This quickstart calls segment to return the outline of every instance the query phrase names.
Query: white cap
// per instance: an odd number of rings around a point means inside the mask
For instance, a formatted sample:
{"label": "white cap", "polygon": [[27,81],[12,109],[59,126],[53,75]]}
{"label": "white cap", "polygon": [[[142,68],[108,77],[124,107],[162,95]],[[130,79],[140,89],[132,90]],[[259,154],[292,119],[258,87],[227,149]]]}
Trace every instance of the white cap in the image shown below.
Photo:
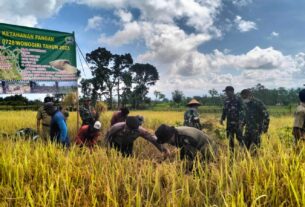
{"label": "white cap", "polygon": [[94,129],[98,129],[97,130],[101,129],[101,122],[100,121],[96,121],[94,124]]}

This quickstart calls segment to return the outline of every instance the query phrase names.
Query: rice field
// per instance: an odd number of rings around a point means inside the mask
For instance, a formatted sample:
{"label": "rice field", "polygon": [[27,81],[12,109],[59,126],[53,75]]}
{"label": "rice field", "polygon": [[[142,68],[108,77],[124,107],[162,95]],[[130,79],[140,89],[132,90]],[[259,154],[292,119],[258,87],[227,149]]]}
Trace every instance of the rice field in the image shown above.
{"label": "rice field", "polygon": [[[215,161],[207,163],[196,162],[194,171],[185,173],[185,162],[178,159],[177,152],[173,152],[173,156],[163,161],[162,156],[152,145],[141,139],[137,140],[135,144],[134,157],[125,158],[112,150],[106,150],[103,144],[103,135],[108,128],[111,112],[108,112],[101,117],[103,127],[100,144],[93,152],[73,146],[68,151],[52,143],[32,142],[25,140],[3,136],[0,140],[0,206],[124,206],[239,206],[305,206],[305,157],[304,146],[299,146],[297,150],[293,145],[291,132],[292,116],[271,117],[270,132],[262,137],[262,146],[255,156],[236,146],[235,157],[231,160],[228,148],[228,140],[224,139],[224,128],[218,124],[219,115],[215,114],[206,115],[202,114],[202,120],[213,125],[207,131],[216,142],[219,150]],[[36,113],[28,111],[11,112],[0,112],[0,133],[12,134],[18,129],[25,127],[36,128]],[[159,124],[166,123],[179,126],[182,122],[183,112],[163,112],[135,111],[134,115],[143,115],[145,120],[144,127],[154,130]],[[71,113],[68,123],[71,140],[75,137],[77,128],[76,123],[76,114]]]}

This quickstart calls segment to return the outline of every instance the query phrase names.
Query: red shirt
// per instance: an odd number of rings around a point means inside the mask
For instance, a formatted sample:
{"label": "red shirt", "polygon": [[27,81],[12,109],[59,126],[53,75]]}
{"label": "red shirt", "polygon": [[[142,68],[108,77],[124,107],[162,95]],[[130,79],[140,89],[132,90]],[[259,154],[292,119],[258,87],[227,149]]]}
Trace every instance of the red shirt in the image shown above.
{"label": "red shirt", "polygon": [[100,133],[99,131],[95,132],[93,132],[90,134],[92,138],[90,139],[89,140],[88,133],[89,125],[83,125],[79,130],[77,135],[75,139],[76,144],[79,145],[85,144],[87,146],[91,147],[96,144],[97,144],[98,136],[99,138]]}

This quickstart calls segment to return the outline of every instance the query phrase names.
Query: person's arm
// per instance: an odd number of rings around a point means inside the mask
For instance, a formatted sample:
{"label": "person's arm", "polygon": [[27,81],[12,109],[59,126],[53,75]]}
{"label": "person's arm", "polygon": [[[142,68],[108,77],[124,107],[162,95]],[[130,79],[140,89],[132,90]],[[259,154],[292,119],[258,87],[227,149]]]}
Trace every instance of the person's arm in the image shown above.
{"label": "person's arm", "polygon": [[82,126],[79,130],[77,135],[75,139],[75,143],[78,145],[82,145],[83,144],[84,130]]}
{"label": "person's arm", "polygon": [[296,141],[301,139],[302,137],[302,129],[298,127],[293,127],[293,135]]}
{"label": "person's arm", "polygon": [[262,128],[262,132],[265,133],[268,131],[269,125],[270,120],[268,111],[267,110],[267,109],[263,103],[261,101],[261,106],[263,118]]}
{"label": "person's arm", "polygon": [[242,127],[244,125],[245,121],[245,109],[246,111],[245,105],[239,97],[238,102],[238,109],[239,115],[238,113],[239,119],[238,118],[239,122],[239,125]]}
{"label": "person's arm", "polygon": [[220,123],[222,125],[223,125],[223,121],[226,119],[227,113],[227,105],[225,101],[224,105],[221,118]]}
{"label": "person's arm", "polygon": [[55,118],[57,119],[55,120],[58,126],[60,131],[60,135],[59,137],[61,142],[64,144],[66,143],[67,133],[68,133],[67,126],[64,120],[64,118],[60,118],[59,116]]}
{"label": "person's arm", "polygon": [[305,113],[300,110],[298,110],[298,107],[294,115],[293,131],[292,132],[294,137],[296,141],[302,138],[302,133],[303,135],[302,129],[304,125],[305,117]]}
{"label": "person's arm", "polygon": [[116,122],[116,118],[117,114],[114,112],[111,119],[111,126],[113,126]]}
{"label": "person's arm", "polygon": [[169,150],[165,147],[162,145],[158,143],[157,142],[157,137],[154,135],[153,135],[147,131],[147,130],[142,127],[139,127],[139,133],[140,133],[139,135],[151,143],[161,152],[165,153],[169,153]]}
{"label": "person's arm", "polygon": [[91,141],[90,145],[91,144],[93,146],[97,144],[98,139],[100,135],[99,131],[98,133],[96,133]]}
{"label": "person's arm", "polygon": [[125,122],[122,122],[118,123],[112,126],[108,131],[105,137],[105,141],[108,142],[110,141],[112,136],[116,134],[116,133],[124,128],[125,124]]}
{"label": "person's arm", "polygon": [[40,111],[40,109],[37,113],[37,126],[36,124],[37,133],[40,134],[40,120],[42,119],[42,115]]}
{"label": "person's arm", "polygon": [[37,133],[40,134],[40,121],[41,120],[37,119],[37,123],[36,130],[37,128]]}

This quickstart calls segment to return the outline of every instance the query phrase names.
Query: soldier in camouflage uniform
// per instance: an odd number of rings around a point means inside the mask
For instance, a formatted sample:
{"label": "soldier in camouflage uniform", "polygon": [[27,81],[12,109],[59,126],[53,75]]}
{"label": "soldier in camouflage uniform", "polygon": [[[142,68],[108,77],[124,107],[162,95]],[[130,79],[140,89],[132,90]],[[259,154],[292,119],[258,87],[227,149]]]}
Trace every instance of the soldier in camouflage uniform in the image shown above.
{"label": "soldier in camouflage uniform", "polygon": [[211,161],[215,158],[214,153],[214,149],[212,145],[211,141],[207,134],[200,130],[193,127],[189,127],[185,126],[175,127],[163,124],[158,127],[154,134],[158,137],[157,141],[159,144],[163,144],[167,143],[180,149],[180,160],[186,159],[187,170],[192,170],[193,166],[193,161],[196,159],[197,152],[201,161]]}
{"label": "soldier in camouflage uniform", "polygon": [[84,104],[80,109],[80,116],[82,120],[82,126],[87,125],[92,125],[99,119],[98,114],[95,110],[91,105],[91,99],[89,98],[84,98]]}
{"label": "soldier in camouflage uniform", "polygon": [[241,99],[237,97],[234,93],[234,88],[231,86],[227,86],[224,91],[225,92],[227,97],[224,104],[223,112],[221,117],[220,124],[223,125],[223,120],[227,119],[226,129],[227,133],[227,137],[229,138],[229,143],[230,149],[233,153],[234,151],[234,137],[235,135],[240,145],[243,145],[242,129],[242,125],[244,120],[244,109],[243,104]]}
{"label": "soldier in camouflage uniform", "polygon": [[[41,106],[38,110],[36,118],[37,118],[37,133],[40,134],[40,135],[44,141],[47,141],[48,136],[49,138],[50,128],[51,120],[51,116],[48,115],[44,108],[45,104],[51,102],[53,102],[53,100],[52,98],[47,96],[47,97],[44,98],[44,106]],[[40,130],[41,128],[41,123],[42,125],[42,131]]]}
{"label": "soldier in camouflage uniform", "polygon": [[192,99],[187,105],[188,107],[187,111],[184,114],[184,124],[182,125],[186,126],[193,127],[201,130],[202,127],[200,123],[200,116],[198,112],[197,107],[201,105],[200,104],[196,99]]}
{"label": "soldier in camouflage uniform", "polygon": [[241,91],[241,96],[245,105],[245,128],[244,141],[247,148],[248,150],[253,144],[258,147],[260,146],[262,133],[266,133],[268,130],[270,118],[269,120],[269,114],[264,104],[259,100],[253,97],[252,93],[249,89],[245,89]]}
{"label": "soldier in camouflage uniform", "polygon": [[304,89],[299,92],[299,96],[300,104],[298,105],[294,114],[294,121],[293,130],[294,140],[296,144],[297,144],[299,140],[303,140],[305,139],[304,135],[305,133],[305,89]]}

